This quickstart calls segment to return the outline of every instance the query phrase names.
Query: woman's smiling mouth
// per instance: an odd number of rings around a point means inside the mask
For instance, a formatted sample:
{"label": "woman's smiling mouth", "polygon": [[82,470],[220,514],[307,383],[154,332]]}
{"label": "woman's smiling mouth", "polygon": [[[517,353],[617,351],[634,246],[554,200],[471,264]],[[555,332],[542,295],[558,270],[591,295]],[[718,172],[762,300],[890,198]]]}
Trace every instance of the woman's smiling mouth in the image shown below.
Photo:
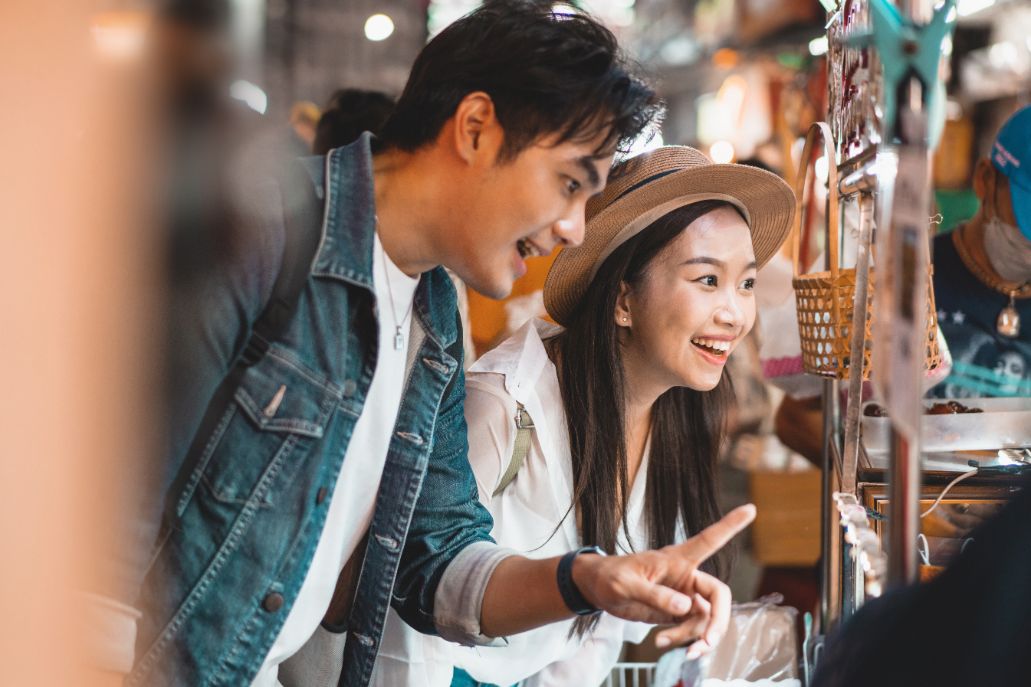
{"label": "woman's smiling mouth", "polygon": [[691,339],[691,343],[706,360],[714,364],[719,365],[725,364],[733,345],[733,340],[718,339],[703,337],[695,337]]}

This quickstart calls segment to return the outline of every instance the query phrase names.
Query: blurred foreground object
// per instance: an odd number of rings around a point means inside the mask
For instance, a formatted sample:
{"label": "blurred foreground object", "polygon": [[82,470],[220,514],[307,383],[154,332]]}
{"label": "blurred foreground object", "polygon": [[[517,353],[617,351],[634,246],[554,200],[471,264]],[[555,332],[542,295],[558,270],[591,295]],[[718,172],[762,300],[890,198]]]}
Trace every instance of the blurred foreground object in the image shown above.
{"label": "blurred foreground object", "polygon": [[126,495],[135,480],[132,464],[154,454],[148,442],[151,379],[145,373],[144,356],[151,353],[151,296],[156,292],[152,233],[139,216],[146,199],[138,188],[144,179],[138,157],[150,143],[139,123],[136,93],[130,89],[131,70],[139,54],[142,26],[131,16],[111,17],[109,5],[83,0],[9,0],[0,7],[0,79],[18,107],[4,107],[0,116],[0,140],[5,156],[0,217],[7,243],[0,259],[2,309],[7,319],[0,366],[6,389],[0,407],[5,446],[0,463],[0,534],[4,543],[4,564],[0,570],[0,656],[6,685],[99,685],[111,676],[84,672],[81,660],[96,632],[85,628],[84,591],[107,595],[121,583],[106,564],[121,537],[118,527],[133,524],[125,517]]}

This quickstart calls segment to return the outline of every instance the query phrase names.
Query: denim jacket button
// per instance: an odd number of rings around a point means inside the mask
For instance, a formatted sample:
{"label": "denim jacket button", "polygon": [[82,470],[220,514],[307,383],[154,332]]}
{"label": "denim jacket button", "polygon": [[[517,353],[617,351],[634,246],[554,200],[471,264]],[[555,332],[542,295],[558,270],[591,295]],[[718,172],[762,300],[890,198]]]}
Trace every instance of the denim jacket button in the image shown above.
{"label": "denim jacket button", "polygon": [[356,390],[357,386],[354,380],[349,379],[344,382],[343,389],[343,394],[345,397],[349,397],[353,396]]}
{"label": "denim jacket button", "polygon": [[317,505],[321,505],[325,500],[328,493],[328,489],[326,487],[322,487],[318,489],[315,500]]}
{"label": "denim jacket button", "polygon": [[275,613],[283,607],[284,603],[284,597],[279,592],[272,592],[267,595],[262,603],[264,610],[270,613]]}

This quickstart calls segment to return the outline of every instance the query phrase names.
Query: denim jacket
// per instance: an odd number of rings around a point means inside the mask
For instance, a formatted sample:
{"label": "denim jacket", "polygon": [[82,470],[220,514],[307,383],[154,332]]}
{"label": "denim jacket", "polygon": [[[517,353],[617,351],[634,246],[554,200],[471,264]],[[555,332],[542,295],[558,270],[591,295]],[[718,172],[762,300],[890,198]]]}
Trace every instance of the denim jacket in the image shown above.
{"label": "denim jacket", "polygon": [[[306,574],[326,518],[329,500],[376,366],[377,332],[372,270],[375,218],[370,138],[366,135],[350,146],[332,151],[325,161],[326,193],[321,242],[311,268],[311,276],[286,335],[273,344],[262,360],[250,368],[205,447],[201,459],[178,493],[169,493],[166,522],[146,574],[139,604],[143,611],[136,642],[136,664],[127,685],[247,685],[261,665],[288,614]],[[371,673],[389,605],[420,632],[434,633],[434,596],[445,567],[472,542],[490,541],[491,518],[477,498],[477,488],[467,460],[462,343],[453,287],[444,269],[438,268],[422,276],[414,301],[414,316],[425,335],[414,357],[390,443],[349,623],[341,685],[365,685]],[[253,312],[260,294],[240,294],[242,310]],[[239,332],[225,332],[230,341],[243,339]]]}

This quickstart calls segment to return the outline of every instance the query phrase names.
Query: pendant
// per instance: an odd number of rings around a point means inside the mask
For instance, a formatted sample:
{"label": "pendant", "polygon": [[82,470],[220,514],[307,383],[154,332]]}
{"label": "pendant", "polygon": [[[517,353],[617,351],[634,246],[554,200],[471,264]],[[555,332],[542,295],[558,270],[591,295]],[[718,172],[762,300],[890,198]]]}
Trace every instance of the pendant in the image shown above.
{"label": "pendant", "polygon": [[1009,303],[999,313],[996,324],[997,330],[1000,335],[1010,338],[1016,338],[1020,332],[1020,316],[1015,307],[1015,294],[1011,292]]}
{"label": "pendant", "polygon": [[402,334],[402,330],[400,326],[397,326],[393,343],[394,343],[394,349],[397,351],[401,351],[403,347],[404,343],[404,338]]}

